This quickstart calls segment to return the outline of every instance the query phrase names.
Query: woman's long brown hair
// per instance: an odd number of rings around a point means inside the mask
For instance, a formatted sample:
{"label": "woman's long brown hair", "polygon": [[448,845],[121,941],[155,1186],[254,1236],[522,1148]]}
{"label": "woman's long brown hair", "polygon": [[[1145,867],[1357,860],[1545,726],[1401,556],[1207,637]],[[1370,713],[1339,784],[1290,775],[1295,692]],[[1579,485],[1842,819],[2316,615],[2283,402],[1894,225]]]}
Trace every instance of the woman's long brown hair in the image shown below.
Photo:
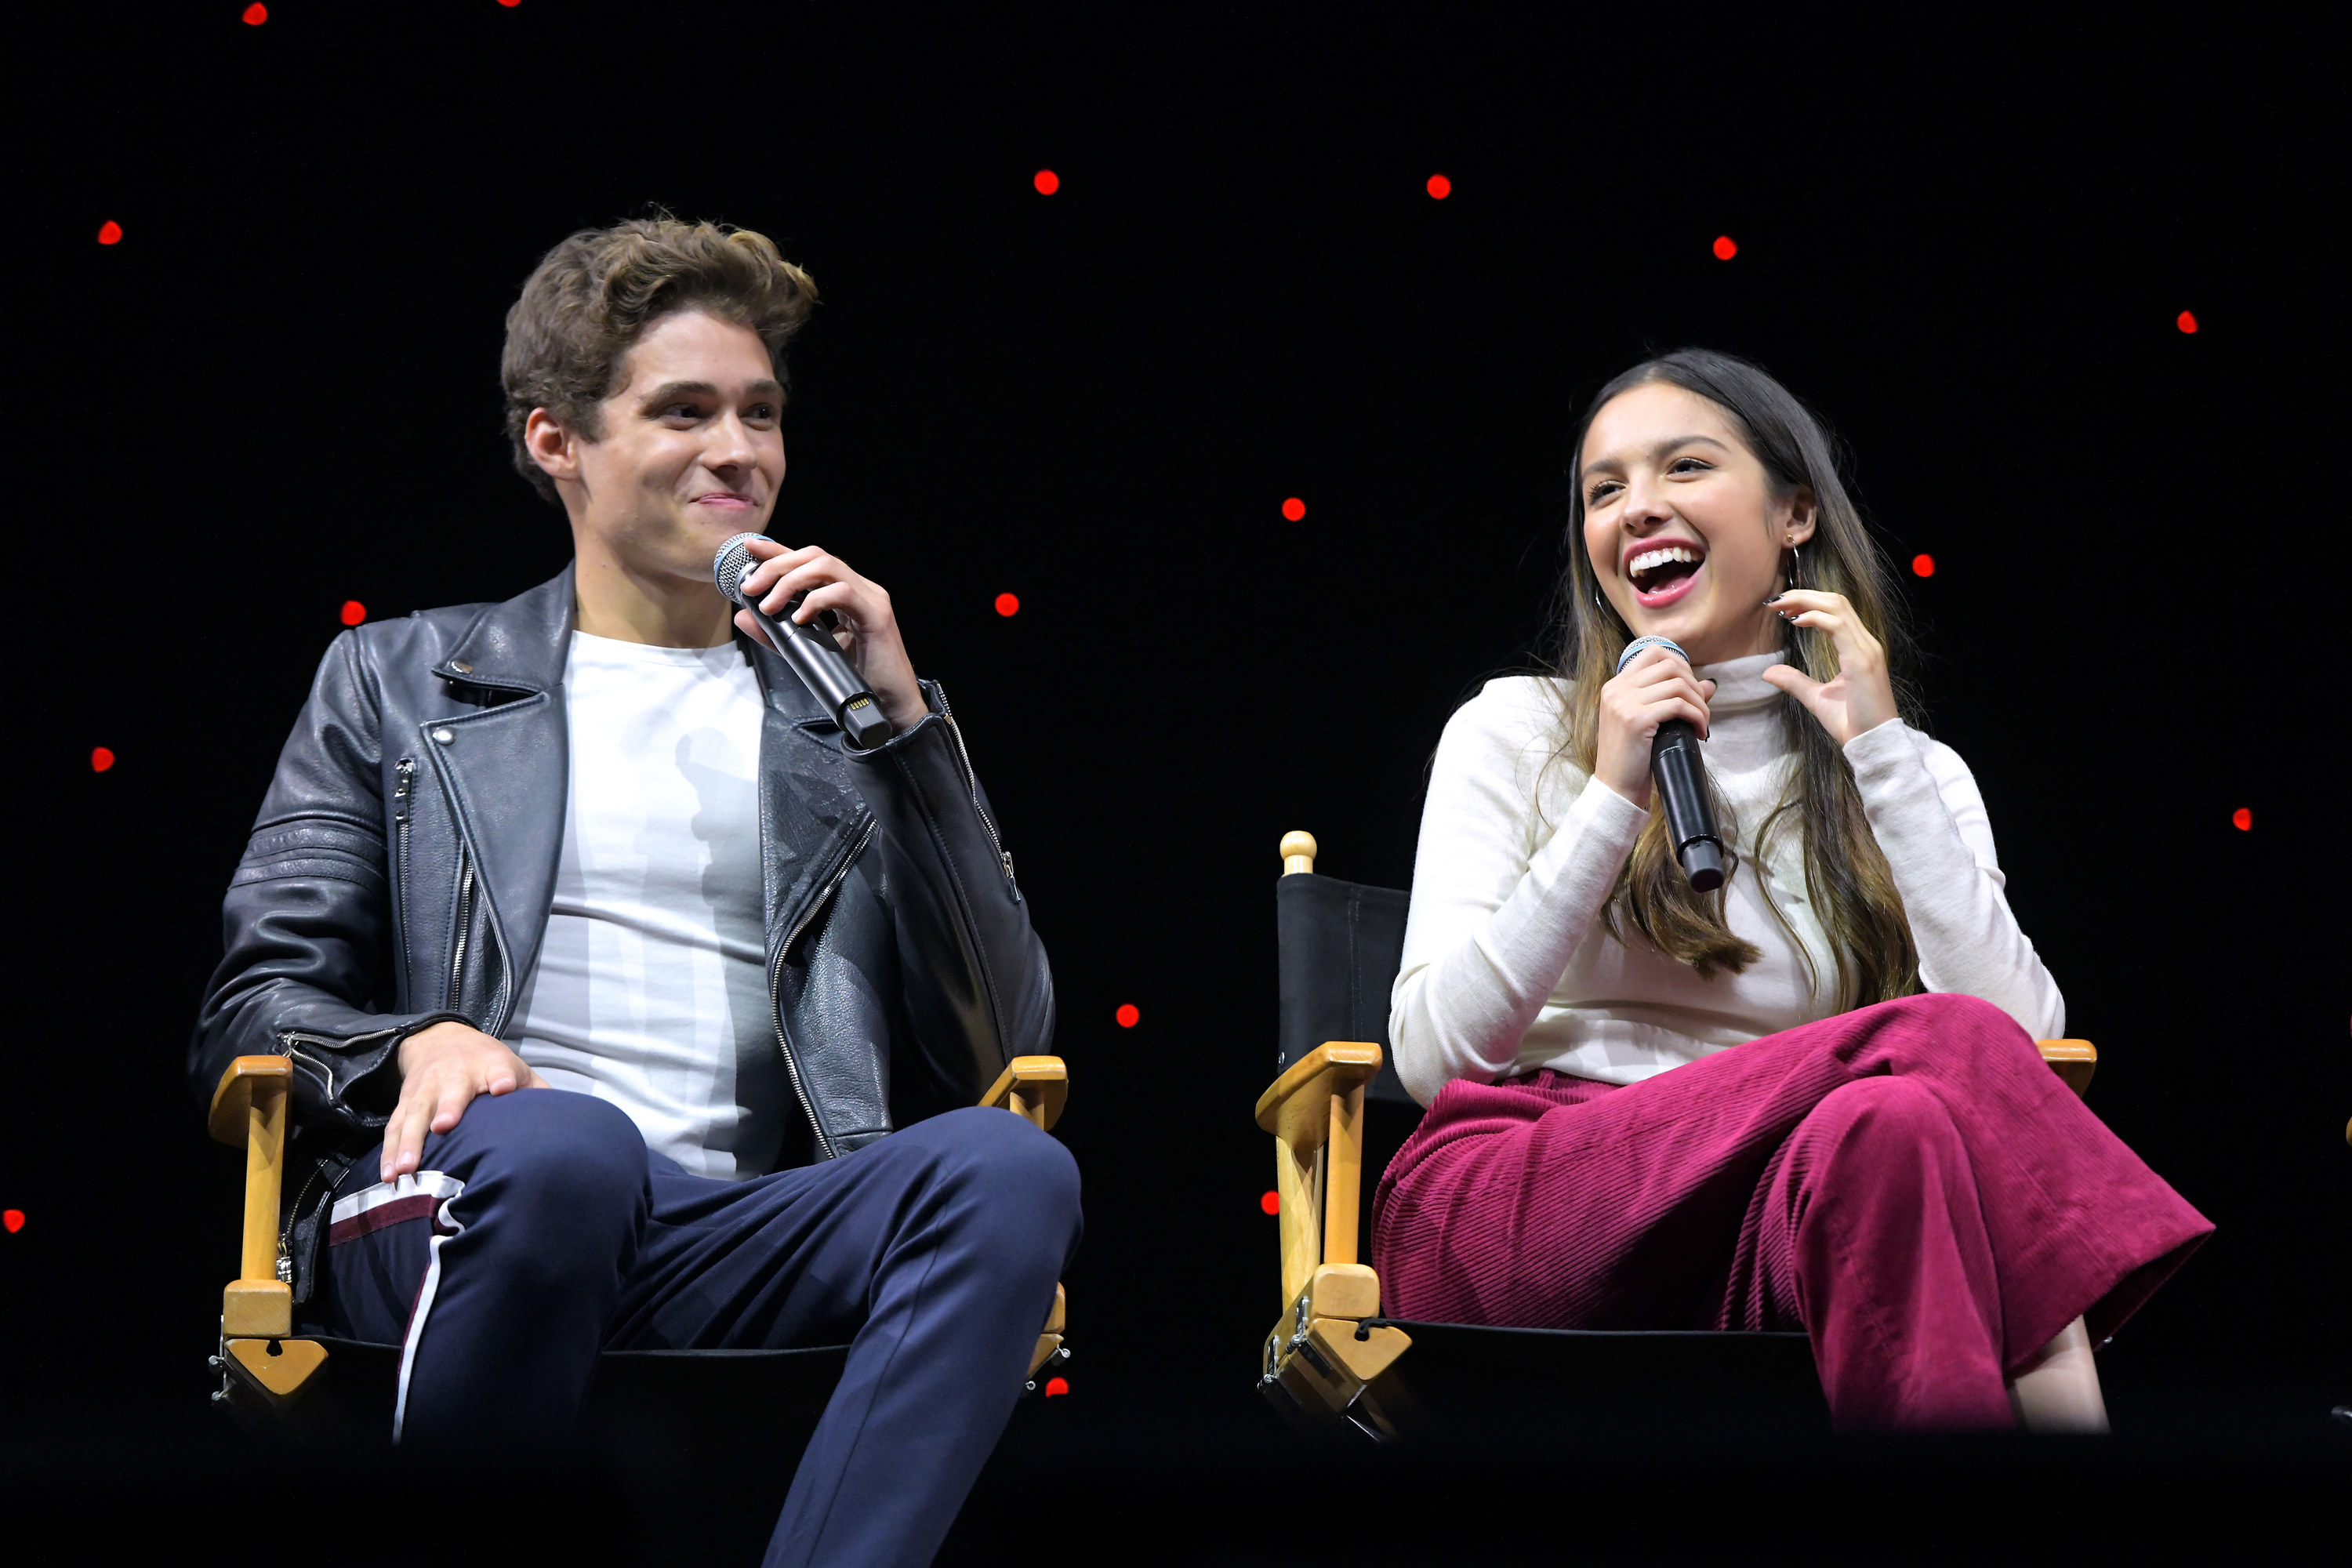
{"label": "woman's long brown hair", "polygon": [[[1578,426],[1571,447],[1572,493],[1554,673],[1566,684],[1556,753],[1591,774],[1597,759],[1598,697],[1632,633],[1601,596],[1584,540],[1585,506],[1578,466],[1591,421],[1608,402],[1636,385],[1663,382],[1704,398],[1723,411],[1764,468],[1779,498],[1809,489],[1817,505],[1815,531],[1802,547],[1799,586],[1843,594],[1886,653],[1901,716],[1916,726],[1922,718],[1906,679],[1911,647],[1891,570],[1846,491],[1829,432],[1822,421],[1763,369],[1727,354],[1688,348],[1637,364],[1598,392]],[[1807,889],[1834,956],[1836,1005],[1841,1011],[1918,992],[1917,957],[1901,900],[1865,816],[1851,767],[1828,731],[1790,696],[1777,699],[1778,719],[1799,759],[1788,788],[1751,841],[1760,847],[1792,821],[1801,836]],[[1740,973],[1761,954],[1727,927],[1722,892],[1694,893],[1669,846],[1662,803],[1654,795],[1650,816],[1603,913],[1605,927],[1622,942],[1636,936],[1708,978],[1721,969]],[[1790,627],[1784,632],[1790,662],[1817,680],[1833,679],[1838,660],[1825,634]],[[1725,821],[1727,837],[1738,838],[1738,825]]]}

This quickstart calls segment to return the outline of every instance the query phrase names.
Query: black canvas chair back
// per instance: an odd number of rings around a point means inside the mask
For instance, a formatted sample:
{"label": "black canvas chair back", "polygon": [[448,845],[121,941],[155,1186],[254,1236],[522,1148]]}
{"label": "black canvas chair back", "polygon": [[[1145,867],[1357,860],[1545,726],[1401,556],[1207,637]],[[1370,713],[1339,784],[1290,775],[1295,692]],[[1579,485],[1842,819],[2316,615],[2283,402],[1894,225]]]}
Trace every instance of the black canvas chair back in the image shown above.
{"label": "black canvas chair back", "polygon": [[1290,875],[1277,881],[1280,1018],[1277,1074],[1326,1041],[1373,1042],[1383,1047],[1383,1067],[1365,1092],[1371,1100],[1412,1104],[1395,1071],[1388,1025],[1391,985],[1400,969],[1409,895],[1403,890],[1356,884],[1320,875]]}

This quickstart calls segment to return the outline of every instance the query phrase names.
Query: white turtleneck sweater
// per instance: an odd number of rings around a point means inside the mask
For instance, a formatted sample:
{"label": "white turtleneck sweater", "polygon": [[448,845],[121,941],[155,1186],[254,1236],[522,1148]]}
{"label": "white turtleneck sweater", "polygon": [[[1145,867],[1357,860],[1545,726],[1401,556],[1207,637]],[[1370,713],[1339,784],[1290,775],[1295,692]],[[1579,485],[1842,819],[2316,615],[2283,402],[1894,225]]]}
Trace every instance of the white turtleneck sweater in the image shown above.
{"label": "white turtleneck sweater", "polygon": [[[1598,919],[1648,815],[1553,752],[1559,709],[1548,680],[1497,679],[1452,717],[1438,747],[1421,830],[1402,970],[1393,986],[1391,1035],[1402,1083],[1424,1105],[1456,1077],[1484,1082],[1542,1068],[1609,1083],[1632,1084],[1711,1053],[1831,1015],[1836,966],[1806,892],[1799,832],[1787,816],[1765,846],[1755,841],[1797,762],[1774,710],[1780,695],[1760,672],[1783,659],[1777,652],[1726,662],[1698,672],[1717,681],[1704,753],[1740,857],[1725,900],[1728,928],[1762,952],[1744,973],[1705,979],[1642,942],[1612,939]],[[1868,821],[1905,904],[1927,990],[1975,995],[2000,1006],[2037,1038],[2063,1032],[2063,999],[2007,906],[1987,815],[1971,774],[1952,750],[1891,720],[1846,744]]]}

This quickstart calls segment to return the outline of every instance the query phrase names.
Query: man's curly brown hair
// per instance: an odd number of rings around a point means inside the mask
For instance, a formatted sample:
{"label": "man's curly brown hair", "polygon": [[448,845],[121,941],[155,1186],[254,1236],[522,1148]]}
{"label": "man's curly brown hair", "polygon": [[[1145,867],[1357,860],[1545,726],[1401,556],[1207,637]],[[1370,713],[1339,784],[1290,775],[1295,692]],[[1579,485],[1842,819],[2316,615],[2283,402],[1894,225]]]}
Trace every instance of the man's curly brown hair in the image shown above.
{"label": "man's curly brown hair", "polygon": [[754,331],[768,349],[778,382],[785,382],[784,347],[804,323],[817,297],[814,280],[763,235],[744,229],[661,216],[576,233],[552,247],[531,274],[509,314],[501,369],[513,465],[551,502],[559,498],[553,480],[533,461],[523,438],[529,416],[540,407],[591,440],[602,438],[599,404],[612,392],[628,351],[653,323],[681,310],[698,310]]}

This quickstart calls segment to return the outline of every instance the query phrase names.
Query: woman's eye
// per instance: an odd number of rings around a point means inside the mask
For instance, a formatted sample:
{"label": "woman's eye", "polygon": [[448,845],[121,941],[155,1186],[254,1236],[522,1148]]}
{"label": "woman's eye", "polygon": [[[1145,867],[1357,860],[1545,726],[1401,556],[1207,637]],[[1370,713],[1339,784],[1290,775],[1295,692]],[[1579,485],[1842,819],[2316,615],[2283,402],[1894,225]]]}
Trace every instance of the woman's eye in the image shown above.
{"label": "woman's eye", "polygon": [[1706,471],[1710,466],[1695,458],[1686,457],[1675,459],[1669,468],[1669,473],[1694,472]]}
{"label": "woman's eye", "polygon": [[1587,499],[1588,506],[1596,505],[1612,494],[1619,488],[1615,483],[1605,481],[1593,487],[1589,493]]}

